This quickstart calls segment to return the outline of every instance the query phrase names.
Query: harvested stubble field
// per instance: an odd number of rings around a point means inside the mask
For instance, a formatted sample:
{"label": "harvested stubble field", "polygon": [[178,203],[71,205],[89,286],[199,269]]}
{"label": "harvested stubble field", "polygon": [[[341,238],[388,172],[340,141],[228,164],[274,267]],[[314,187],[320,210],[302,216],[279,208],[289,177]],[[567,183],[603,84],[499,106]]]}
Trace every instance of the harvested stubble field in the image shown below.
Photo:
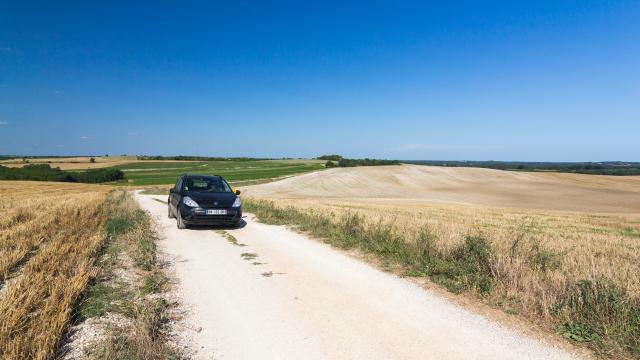
{"label": "harvested stubble field", "polygon": [[102,186],[53,183],[0,181],[0,192],[3,200],[0,204],[0,300],[0,359],[39,359],[52,358],[57,345],[72,316],[72,310],[79,296],[95,273],[94,260],[105,240],[104,223],[106,214],[105,203],[109,188]]}
{"label": "harvested stubble field", "polygon": [[245,193],[256,200],[246,202],[248,211],[253,211],[265,222],[295,224],[335,245],[375,254],[388,266],[409,276],[428,276],[435,282],[456,293],[464,293],[505,311],[528,319],[579,343],[587,344],[601,356],[640,358],[640,178],[565,174],[513,173],[488,169],[442,168],[399,166],[395,167],[339,169],[303,175],[278,182],[246,188]]}
{"label": "harvested stubble field", "polygon": [[[53,168],[58,167],[63,170],[81,170],[111,167],[136,162],[136,157],[132,156],[99,157],[94,157],[94,162],[91,162],[91,157],[74,157],[52,158],[39,158],[27,159],[28,163],[23,161],[23,159],[13,159],[0,161],[0,166],[11,167],[22,167],[28,164],[48,164]],[[161,163],[165,161],[160,160],[155,162]]]}

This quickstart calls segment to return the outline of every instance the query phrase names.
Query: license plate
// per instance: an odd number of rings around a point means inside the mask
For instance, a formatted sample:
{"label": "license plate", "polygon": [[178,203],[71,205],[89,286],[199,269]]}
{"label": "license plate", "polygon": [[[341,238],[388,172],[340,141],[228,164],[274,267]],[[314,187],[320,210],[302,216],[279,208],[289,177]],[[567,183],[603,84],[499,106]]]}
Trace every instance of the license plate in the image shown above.
{"label": "license plate", "polygon": [[207,215],[225,215],[227,214],[227,210],[223,209],[208,209],[206,212]]}

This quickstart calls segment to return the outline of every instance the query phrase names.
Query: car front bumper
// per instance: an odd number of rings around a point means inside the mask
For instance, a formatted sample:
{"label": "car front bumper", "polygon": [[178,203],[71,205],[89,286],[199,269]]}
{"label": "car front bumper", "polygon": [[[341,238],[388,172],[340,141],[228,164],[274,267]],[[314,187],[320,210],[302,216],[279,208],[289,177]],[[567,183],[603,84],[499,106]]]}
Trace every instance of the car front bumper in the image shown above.
{"label": "car front bumper", "polygon": [[209,208],[192,208],[182,205],[180,213],[185,224],[190,225],[231,225],[236,224],[242,219],[242,208],[216,208],[216,210],[225,210],[228,212],[224,215],[207,215],[206,211]]}

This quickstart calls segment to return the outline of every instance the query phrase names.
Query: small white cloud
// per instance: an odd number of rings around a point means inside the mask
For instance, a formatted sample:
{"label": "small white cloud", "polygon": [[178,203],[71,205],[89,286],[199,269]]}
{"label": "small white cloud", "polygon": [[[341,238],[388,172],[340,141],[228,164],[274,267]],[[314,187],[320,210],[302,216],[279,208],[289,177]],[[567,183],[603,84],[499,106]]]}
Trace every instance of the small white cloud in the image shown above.
{"label": "small white cloud", "polygon": [[9,123],[10,122],[4,121],[0,121],[0,125],[8,125]]}
{"label": "small white cloud", "polygon": [[81,136],[80,139],[82,140],[86,140],[90,138],[87,136]]}

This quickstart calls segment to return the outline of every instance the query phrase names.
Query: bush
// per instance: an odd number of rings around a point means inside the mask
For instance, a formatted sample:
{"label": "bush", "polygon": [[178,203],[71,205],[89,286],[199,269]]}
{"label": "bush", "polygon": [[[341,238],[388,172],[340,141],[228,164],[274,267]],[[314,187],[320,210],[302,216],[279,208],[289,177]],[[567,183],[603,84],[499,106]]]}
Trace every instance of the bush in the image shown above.
{"label": "bush", "polygon": [[378,166],[393,165],[397,165],[402,164],[397,160],[389,160],[367,159],[369,158],[361,159],[347,159],[341,158],[336,166],[342,167],[346,167],[369,166]]}
{"label": "bush", "polygon": [[333,155],[323,155],[316,158],[319,160],[326,160],[333,161],[337,162],[343,159],[343,157],[339,155],[335,155],[335,154]]}

